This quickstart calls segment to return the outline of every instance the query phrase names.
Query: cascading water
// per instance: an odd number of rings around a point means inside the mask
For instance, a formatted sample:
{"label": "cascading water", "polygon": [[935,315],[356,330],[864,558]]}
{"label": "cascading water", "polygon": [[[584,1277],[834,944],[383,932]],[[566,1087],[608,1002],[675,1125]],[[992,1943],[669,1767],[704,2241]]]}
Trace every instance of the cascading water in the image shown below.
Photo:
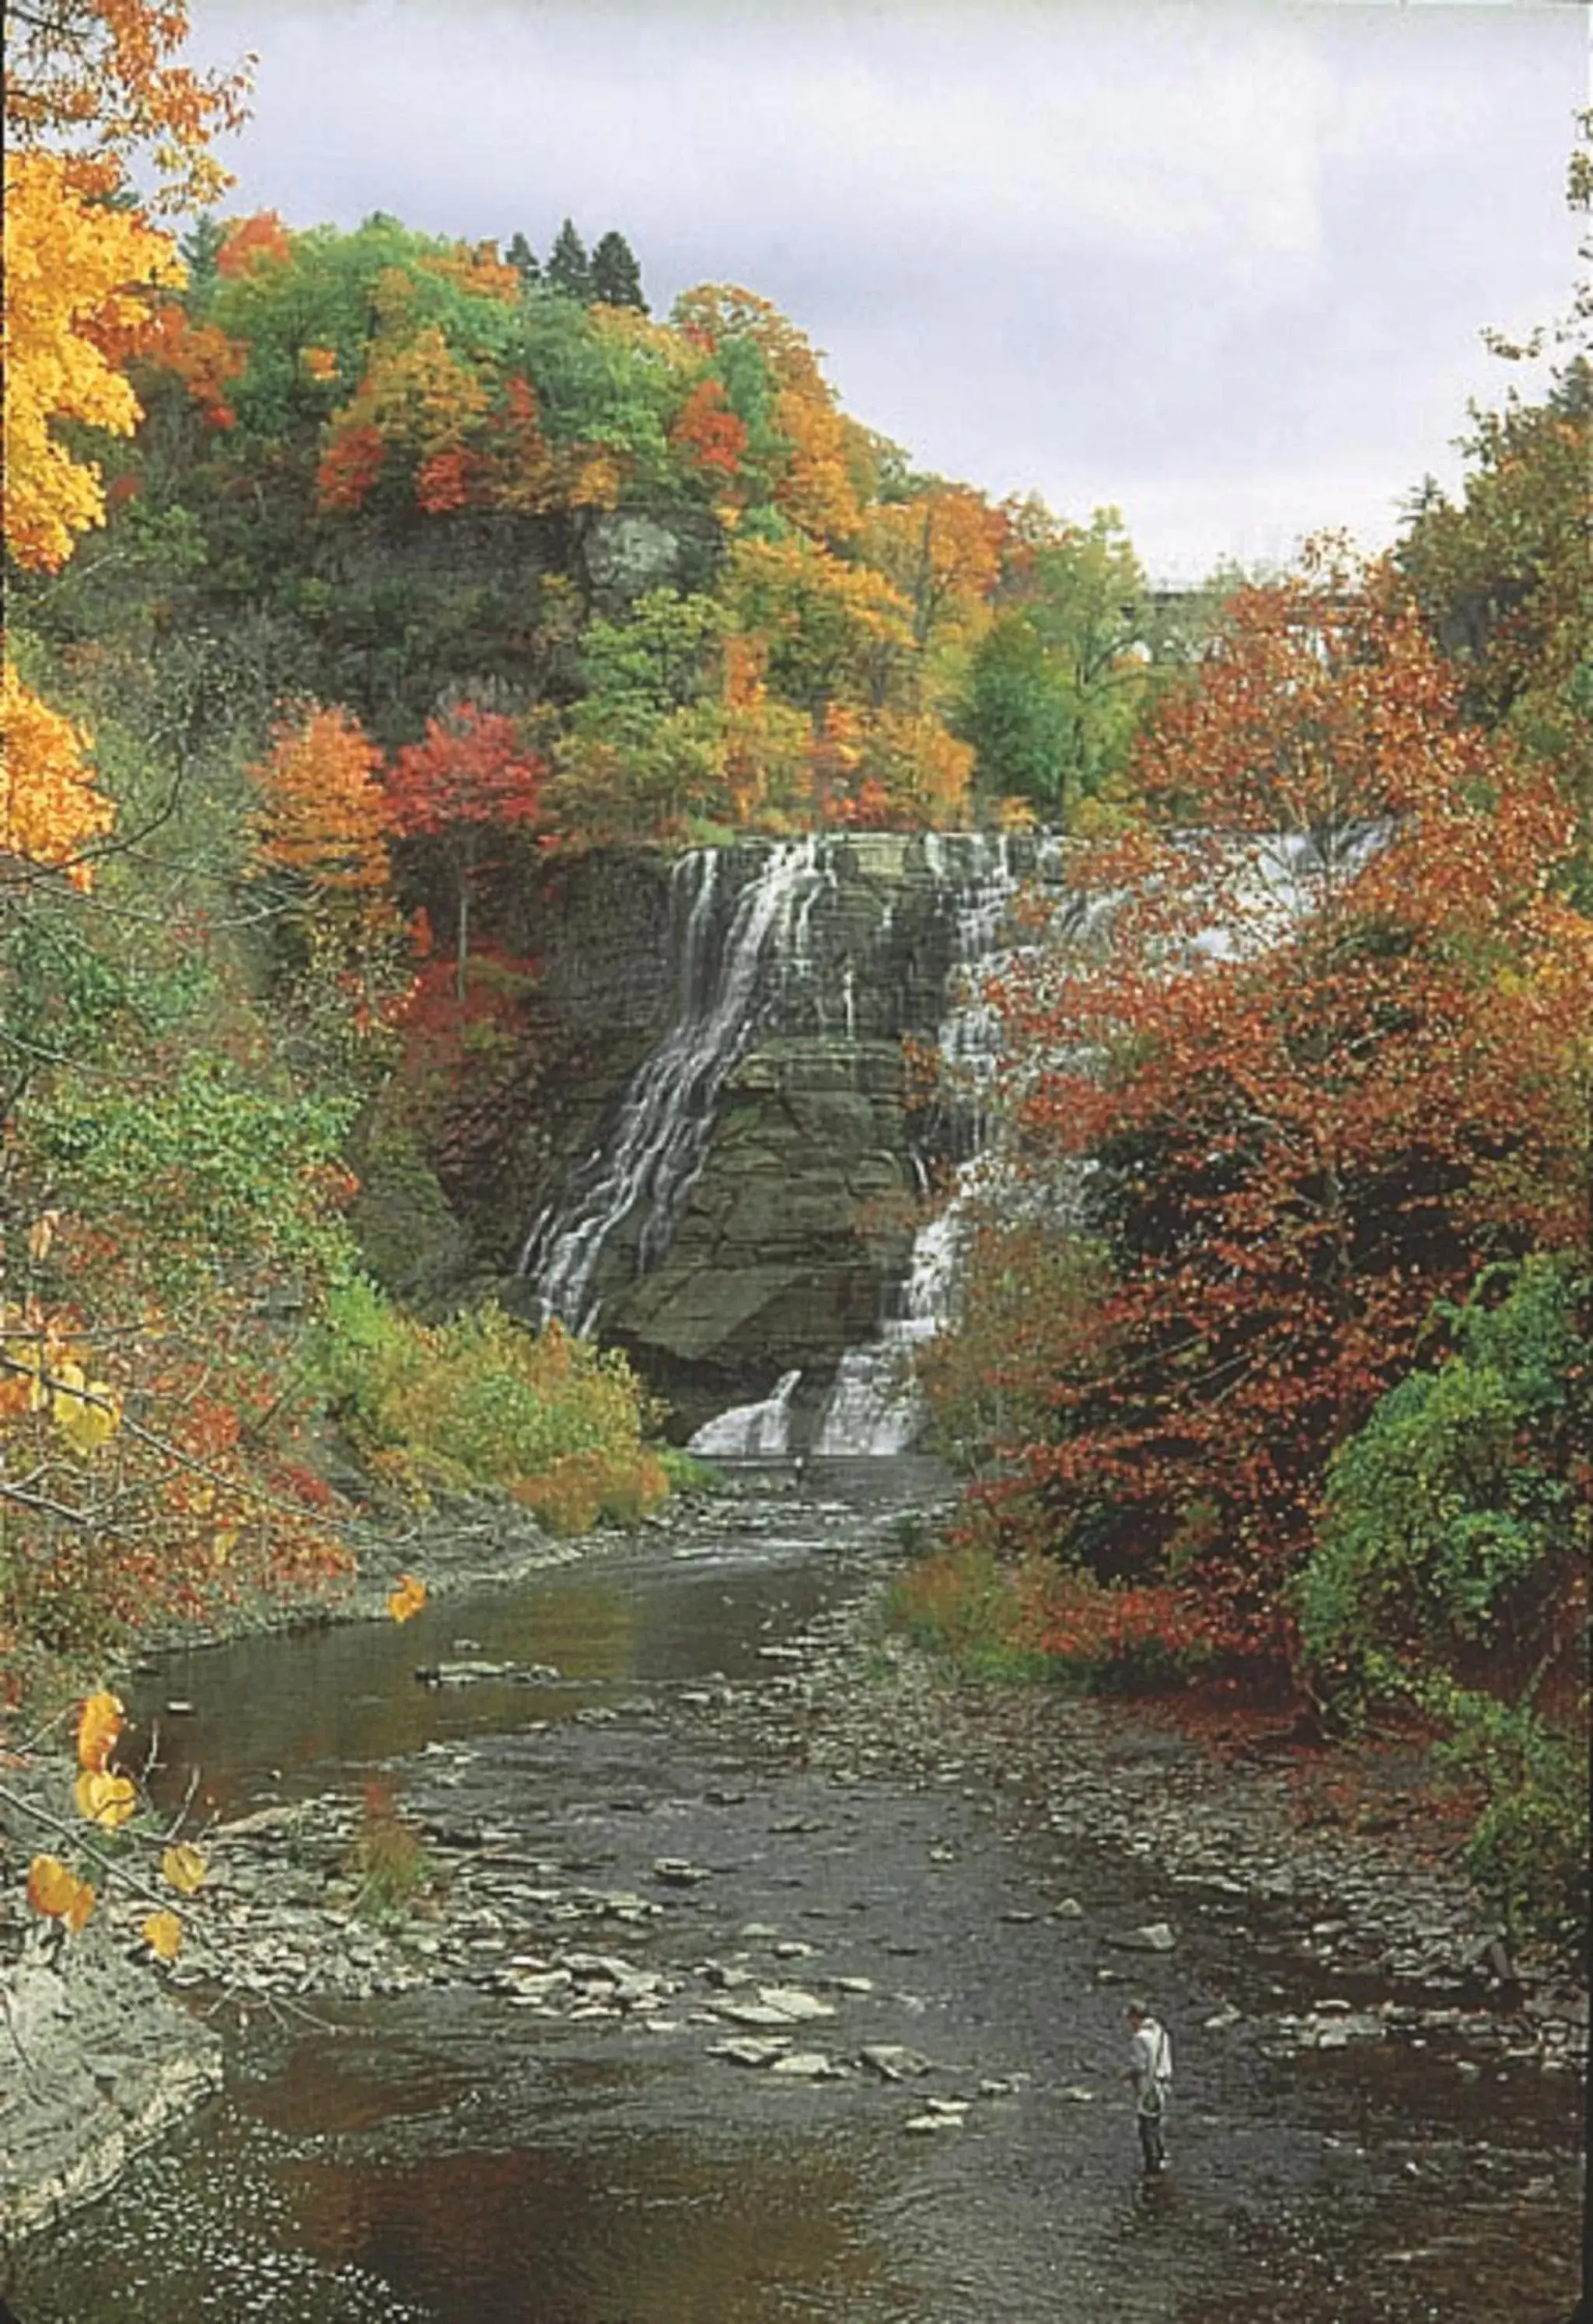
{"label": "cascading water", "polygon": [[791,1449],[792,1398],[802,1375],[798,1369],[784,1373],[769,1398],[730,1408],[702,1425],[689,1441],[688,1451],[709,1459],[783,1459]]}
{"label": "cascading water", "polygon": [[928,1410],[913,1369],[916,1351],[951,1321],[963,1238],[963,1223],[955,1198],[914,1239],[902,1316],[885,1320],[874,1342],[844,1353],[816,1428],[811,1449],[816,1457],[888,1456],[911,1450],[925,1426]]}
{"label": "cascading water", "polygon": [[[951,1160],[983,1144],[979,1081],[994,1068],[997,1027],[981,992],[1020,880],[1046,871],[1046,843],[988,834],[815,835],[798,842],[693,851],[673,867],[669,891],[673,1002],[666,1030],[617,1098],[610,1127],[533,1223],[520,1259],[541,1314],[589,1334],[607,1302],[621,1307],[631,1280],[654,1276],[672,1252],[709,1156],[723,1092],[748,1052],[773,1038],[787,1068],[797,1054],[796,1102],[815,1103],[805,1072],[839,1073],[840,1116],[855,1131],[860,1105],[888,1120],[887,1102],[867,1095],[880,1050],[909,1030],[936,1038],[958,1097],[931,1135],[932,1153]],[[883,1301],[887,1318],[874,1342],[846,1353],[820,1423],[816,1450],[845,1455],[908,1450],[924,1424],[912,1351],[945,1323],[964,1224],[956,1207],[922,1230],[904,1274]],[[721,1458],[770,1454],[791,1443],[794,1355],[810,1368],[798,1340],[775,1393],[710,1421],[697,1443]],[[923,1156],[907,1147],[898,1166],[927,1184]],[[875,1168],[876,1154],[864,1143],[849,1167]],[[790,1241],[769,1271],[792,1268]],[[837,1239],[857,1230],[837,1216]]]}
{"label": "cascading water", "polygon": [[[1001,1180],[1000,1156],[991,1151],[979,1091],[995,1069],[999,1051],[998,1013],[983,997],[984,982],[1002,963],[1003,925],[1016,883],[1003,853],[982,873],[958,891],[956,954],[949,1007],[941,1026],[938,1047],[949,1077],[961,1091],[975,1149],[945,1206],[920,1230],[913,1246],[902,1315],[884,1321],[875,1341],[844,1354],[814,1434],[812,1451],[819,1456],[889,1455],[911,1449],[927,1423],[927,1406],[914,1370],[917,1351],[954,1320],[956,1291],[973,1203]],[[1251,844],[1245,853],[1242,890],[1251,942],[1271,942],[1314,905],[1324,881],[1354,873],[1385,842],[1383,829],[1365,825],[1337,835],[1279,835]],[[1067,899],[1054,916],[1053,932],[1065,942],[1086,945],[1109,928],[1115,899],[1099,896]],[[1216,925],[1197,941],[1200,949],[1218,956],[1234,948],[1232,927]],[[1051,1200],[1069,1209],[1077,1204],[1084,1165],[1079,1165]],[[924,844],[932,868],[943,877],[942,841],[931,834]]]}
{"label": "cascading water", "polygon": [[900,1314],[884,1319],[874,1341],[844,1353],[816,1427],[811,1448],[816,1457],[886,1457],[911,1450],[927,1425],[928,1408],[914,1370],[917,1351],[953,1320],[956,1286],[968,1226],[967,1205],[984,1170],[979,1158],[986,1133],[979,1088],[995,1069],[998,1042],[998,1017],[983,997],[984,976],[999,963],[1006,918],[1019,882],[1009,844],[1003,836],[982,840],[961,877],[954,877],[944,836],[931,833],[924,842],[927,866],[950,899],[953,916],[953,964],[948,982],[948,1007],[939,1029],[938,1047],[949,1080],[960,1090],[975,1157],[961,1165],[951,1200],[919,1230],[912,1246]]}
{"label": "cascading water", "polygon": [[678,964],[673,1022],[626,1087],[616,1128],[534,1222],[521,1254],[518,1270],[533,1283],[542,1314],[588,1333],[597,1320],[595,1278],[606,1250],[623,1223],[640,1219],[636,1268],[643,1273],[666,1252],[707,1154],[719,1090],[747,1044],[765,1004],[804,973],[813,908],[834,877],[821,842],[810,837],[763,851],[750,878],[738,887],[724,872],[729,851],[701,848],[681,858],[671,876],[672,949]]}

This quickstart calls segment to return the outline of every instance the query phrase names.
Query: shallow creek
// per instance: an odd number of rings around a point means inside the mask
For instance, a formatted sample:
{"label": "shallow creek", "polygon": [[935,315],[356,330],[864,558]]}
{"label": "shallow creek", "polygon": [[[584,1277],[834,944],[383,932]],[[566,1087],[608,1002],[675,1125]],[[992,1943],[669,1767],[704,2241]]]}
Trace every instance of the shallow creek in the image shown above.
{"label": "shallow creek", "polygon": [[[1151,1868],[1048,1836],[1011,1801],[952,1764],[931,1778],[817,1766],[716,1713],[725,1689],[791,1686],[792,1639],[864,1588],[895,1549],[897,1518],[941,1486],[927,1463],[878,1462],[774,1481],[683,1536],[664,1534],[517,1583],[436,1600],[405,1628],[370,1623],[175,1655],[144,1682],[148,1706],[177,1697],[192,1708],[167,1727],[168,1788],[190,1778],[223,1817],[385,1781],[405,1816],[496,1861],[498,1912],[478,1941],[480,1976],[445,1965],[410,1991],[313,2002],[314,2015],[231,2015],[227,2094],[91,2209],[31,2249],[7,2293],[24,2324],[1044,2324],[1045,2319],[1345,2324],[1375,2319],[1562,2319],[1575,2302],[1577,2108],[1571,2082],[1497,2051],[1477,2075],[1432,2043],[1366,2043],[1288,2057],[1257,2036],[1269,2012],[1311,2005],[1218,1920],[1177,1899],[1177,1950],[1139,1962],[1107,1948],[1103,1935],[1170,1913]],[[1119,2070],[1125,1978],[1146,1985],[1172,2028],[1179,2070],[1171,2173],[1143,2187]],[[504,1988],[505,1959],[557,1960],[560,1948],[604,1951],[662,1979],[646,2012],[555,2015]],[[743,2029],[714,2013],[717,1994],[755,2000],[761,1987],[798,1988],[820,2006],[783,2050],[828,2065],[818,2080],[713,2053]],[[415,1668],[460,1655],[558,1674],[429,1688]],[[596,1892],[644,1904],[595,1926],[578,1901]],[[869,2047],[930,2066],[898,2080],[860,2061]]]}

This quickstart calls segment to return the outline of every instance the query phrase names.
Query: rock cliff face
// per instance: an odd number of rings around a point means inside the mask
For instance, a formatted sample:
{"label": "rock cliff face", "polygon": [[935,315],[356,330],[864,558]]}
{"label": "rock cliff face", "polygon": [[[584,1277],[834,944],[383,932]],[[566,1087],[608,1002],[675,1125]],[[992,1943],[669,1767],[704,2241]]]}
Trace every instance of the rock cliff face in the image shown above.
{"label": "rock cliff face", "polygon": [[974,835],[860,835],[699,851],[671,862],[652,853],[610,853],[550,868],[526,901],[525,944],[542,964],[539,1068],[522,1121],[512,1130],[495,1208],[520,1213],[525,1232],[510,1298],[528,1313],[553,1311],[627,1347],[688,1425],[730,1400],[764,1393],[787,1370],[801,1367],[809,1397],[824,1387],[845,1349],[868,1339],[904,1275],[918,1198],[937,1162],[952,1157],[964,1130],[944,1111],[914,1102],[903,1042],[937,1043],[961,967],[990,951],[1014,887],[1038,867],[1040,844]]}

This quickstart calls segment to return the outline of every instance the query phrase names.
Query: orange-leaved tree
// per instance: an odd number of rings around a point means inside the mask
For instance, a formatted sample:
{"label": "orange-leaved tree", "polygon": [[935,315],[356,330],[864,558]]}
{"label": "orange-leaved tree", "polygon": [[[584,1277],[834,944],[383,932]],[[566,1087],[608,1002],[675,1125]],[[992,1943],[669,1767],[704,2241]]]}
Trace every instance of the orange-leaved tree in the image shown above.
{"label": "orange-leaved tree", "polygon": [[18,5],[7,12],[5,37],[5,124],[14,152],[47,147],[65,157],[79,189],[103,194],[121,187],[131,159],[144,158],[162,184],[155,200],[181,209],[213,199],[229,180],[208,149],[214,136],[241,124],[254,58],[231,70],[202,71],[179,61],[190,28],[186,0],[45,0],[45,5]]}
{"label": "orange-leaved tree", "polygon": [[1169,1628],[1228,1650],[1273,1655],[1290,1648],[1289,1582],[1310,1542],[1328,1459],[1407,1364],[1434,1298],[1462,1287],[1486,1257],[1587,1235],[1588,1025],[1593,1024],[1593,940],[1555,887],[1574,851],[1573,816],[1562,796],[1460,718],[1457,678],[1387,576],[1324,558],[1295,579],[1239,595],[1227,629],[1185,691],[1165,704],[1142,745],[1137,779],[1167,821],[1089,853],[1076,876],[1100,901],[1083,940],[1047,942],[1017,957],[997,985],[1013,1127],[1008,1168],[1033,1196],[1081,1214],[1107,1279],[1053,1345],[1045,1378],[1012,1377],[1014,1407],[1051,1424],[1001,1449],[1046,1535],[1111,1581],[1165,1587]]}
{"label": "orange-leaved tree", "polygon": [[253,825],[258,872],[274,875],[271,887],[282,904],[287,971],[278,1001],[295,1023],[299,1043],[336,1082],[359,1086],[382,1067],[386,1046],[382,1038],[411,982],[404,932],[393,899],[388,838],[392,817],[383,782],[384,757],[349,711],[310,706],[278,725],[267,756],[249,770],[262,799]]}
{"label": "orange-leaved tree", "polygon": [[300,878],[310,890],[351,903],[362,918],[369,913],[374,899],[386,895],[390,876],[386,832],[391,818],[381,780],[382,753],[347,709],[317,707],[277,726],[268,755],[251,771],[263,797],[255,826],[262,862]]}

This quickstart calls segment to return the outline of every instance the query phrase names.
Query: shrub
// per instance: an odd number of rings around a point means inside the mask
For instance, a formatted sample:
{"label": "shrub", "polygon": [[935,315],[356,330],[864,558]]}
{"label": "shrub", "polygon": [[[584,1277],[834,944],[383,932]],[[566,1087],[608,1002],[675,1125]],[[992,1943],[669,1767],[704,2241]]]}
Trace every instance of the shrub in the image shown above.
{"label": "shrub", "polygon": [[1517,1266],[1488,1270],[1465,1305],[1436,1309],[1449,1351],[1436,1369],[1409,1377],[1385,1397],[1333,1462],[1320,1544],[1299,1584],[1300,1625],[1308,1666],[1329,1701],[1359,1719],[1384,1702],[1412,1702],[1449,1730],[1442,1756],[1481,1781],[1485,1802],[1467,1849],[1470,1874],[1516,1931],[1567,1946],[1580,1941],[1588,1914],[1588,1779],[1585,1748],[1587,1565],[1593,1528],[1593,1350],[1586,1323],[1591,1286],[1567,1260],[1541,1254]]}
{"label": "shrub", "polygon": [[1450,1766],[1481,1779],[1486,1797],[1467,1847],[1468,1870],[1479,1890],[1498,1907],[1511,1936],[1537,1935],[1570,1951],[1586,1947],[1590,1907],[1588,1774],[1585,1747],[1579,1740],[1556,1733],[1528,1706],[1502,1704],[1489,1696],[1458,1690],[1448,1705],[1454,1732],[1440,1752]]}
{"label": "shrub", "polygon": [[1565,1263],[1542,1254],[1515,1268],[1489,1269],[1464,1305],[1440,1305],[1433,1320],[1448,1333],[1451,1351],[1435,1370],[1412,1374],[1390,1391],[1332,1462],[1319,1544],[1297,1587],[1302,1649],[1327,1692],[1356,1713],[1382,1699],[1409,1696],[1432,1674],[1495,1671],[1503,1689],[1519,1687],[1524,1659],[1552,1662],[1584,1600],[1577,1586],[1593,1533],[1588,1490],[1593,1452],[1593,1351],[1581,1320],[1590,1286]]}
{"label": "shrub", "polygon": [[966,1541],[932,1549],[894,1582],[887,1603],[887,1620],[918,1645],[945,1655],[969,1676],[1013,1680],[1041,1675],[1046,1665],[1032,1641],[1018,1570],[1001,1562],[987,1545]]}
{"label": "shrub", "polygon": [[349,1848],[348,1869],[357,1884],[353,1909],[382,1923],[405,1916],[431,1888],[433,1868],[429,1855],[418,1834],[399,1815],[390,1785],[374,1781],[366,1786],[361,1820]]}
{"label": "shrub", "polygon": [[671,1482],[661,1456],[644,1442],[659,1412],[620,1352],[601,1351],[552,1323],[535,1333],[493,1305],[441,1325],[427,1326],[401,1313],[366,1280],[356,1280],[333,1295],[319,1364],[329,1409],[372,1468],[412,1495],[490,1485],[505,1488],[558,1532],[586,1531],[601,1515],[634,1524],[666,1499]]}

